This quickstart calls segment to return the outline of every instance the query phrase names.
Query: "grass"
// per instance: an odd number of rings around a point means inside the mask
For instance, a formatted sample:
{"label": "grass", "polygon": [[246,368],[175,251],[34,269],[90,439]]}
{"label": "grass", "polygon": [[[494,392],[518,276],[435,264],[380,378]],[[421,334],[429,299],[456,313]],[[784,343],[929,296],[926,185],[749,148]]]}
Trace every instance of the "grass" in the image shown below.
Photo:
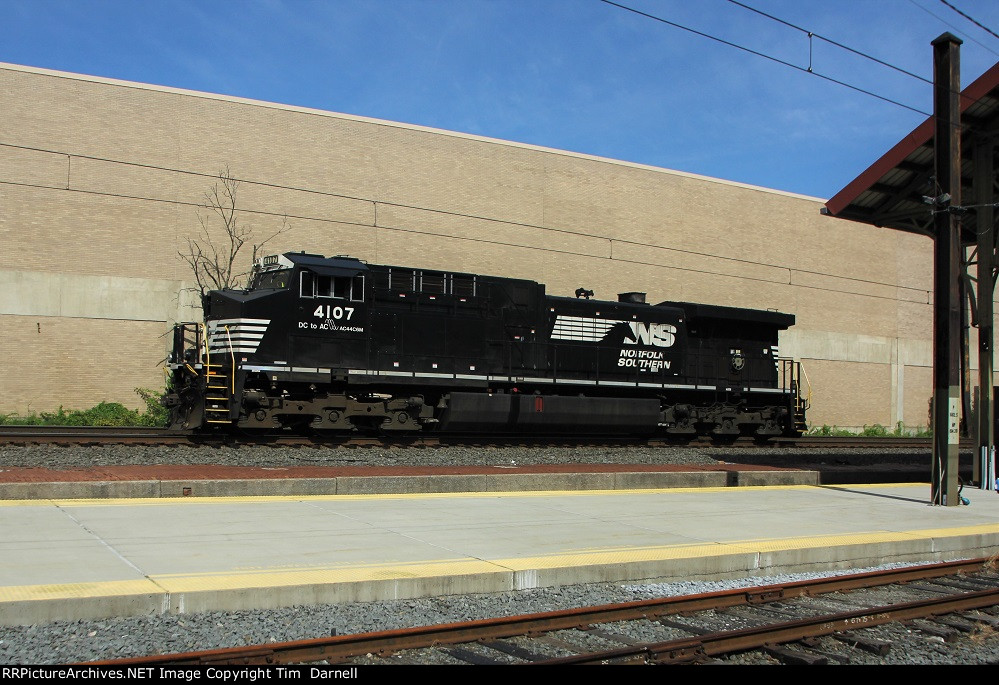
{"label": "grass", "polygon": [[102,402],[88,409],[80,410],[66,410],[61,406],[54,412],[32,413],[26,416],[17,414],[0,414],[0,425],[54,425],[77,426],[134,426],[165,427],[168,423],[168,410],[159,403],[163,392],[136,387],[135,392],[141,397],[145,406],[144,410],[130,409],[118,402]]}
{"label": "grass", "polygon": [[865,425],[861,431],[843,429],[833,426],[824,425],[818,428],[811,428],[805,435],[814,436],[845,437],[857,436],[862,437],[932,437],[932,429],[921,427],[909,430],[900,421],[893,430],[879,424],[874,424],[870,426]]}

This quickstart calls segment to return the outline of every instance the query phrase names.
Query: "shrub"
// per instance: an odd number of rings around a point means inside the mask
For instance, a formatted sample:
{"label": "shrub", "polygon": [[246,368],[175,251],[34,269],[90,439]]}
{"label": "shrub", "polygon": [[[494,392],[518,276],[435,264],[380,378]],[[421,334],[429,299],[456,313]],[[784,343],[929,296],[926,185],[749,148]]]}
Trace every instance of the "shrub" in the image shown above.
{"label": "shrub", "polygon": [[888,437],[889,435],[888,429],[884,426],[879,424],[875,424],[871,426],[865,425],[860,435],[864,437]]}
{"label": "shrub", "polygon": [[810,435],[828,437],[843,437],[855,435],[855,433],[845,429],[841,429],[835,426],[824,425],[820,428],[812,428],[805,434]]}
{"label": "shrub", "polygon": [[167,426],[169,422],[169,409],[162,405],[160,401],[164,394],[164,391],[155,391],[143,388],[136,388],[135,392],[141,397],[145,404],[146,408],[145,412],[140,416],[140,425],[157,427],[162,426]]}
{"label": "shrub", "polygon": [[878,424],[874,424],[870,426],[865,425],[862,430],[858,432],[827,425],[811,429],[805,434],[811,436],[834,437],[849,437],[853,436],[874,437],[932,437],[932,429],[921,427],[914,429],[907,429],[902,422],[898,422],[893,430],[889,431],[888,427]]}
{"label": "shrub", "polygon": [[141,397],[146,407],[144,412],[130,409],[118,402],[102,402],[86,410],[67,410],[61,406],[54,412],[32,413],[26,416],[15,414],[0,414],[0,424],[11,425],[54,425],[77,426],[138,426],[165,427],[168,423],[168,410],[160,404],[159,399],[164,393],[136,387],[135,392]]}

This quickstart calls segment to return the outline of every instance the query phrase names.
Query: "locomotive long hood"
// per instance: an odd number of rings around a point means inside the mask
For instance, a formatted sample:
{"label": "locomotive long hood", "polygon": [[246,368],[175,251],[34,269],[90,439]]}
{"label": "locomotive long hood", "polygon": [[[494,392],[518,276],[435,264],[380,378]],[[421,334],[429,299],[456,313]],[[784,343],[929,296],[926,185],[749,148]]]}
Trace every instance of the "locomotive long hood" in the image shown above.
{"label": "locomotive long hood", "polygon": [[302,253],[285,253],[283,256],[298,266],[309,270],[320,275],[331,276],[354,276],[363,274],[370,271],[367,265],[357,259],[348,257],[339,257],[327,258],[317,255]]}
{"label": "locomotive long hood", "polygon": [[728,321],[740,321],[764,324],[775,327],[780,330],[786,330],[795,324],[795,316],[777,311],[748,309],[725,306],[667,301],[663,301],[654,306],[676,308],[684,311],[689,323],[701,319],[714,319]]}

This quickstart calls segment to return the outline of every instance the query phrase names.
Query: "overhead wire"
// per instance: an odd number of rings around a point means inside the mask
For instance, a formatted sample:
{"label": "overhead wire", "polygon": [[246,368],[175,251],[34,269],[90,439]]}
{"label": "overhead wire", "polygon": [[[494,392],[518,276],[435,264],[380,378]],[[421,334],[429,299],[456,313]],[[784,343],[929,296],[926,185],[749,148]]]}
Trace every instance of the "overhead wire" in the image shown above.
{"label": "overhead wire", "polygon": [[810,38],[816,38],[837,47],[864,58],[875,62],[881,65],[922,81],[933,86],[933,81],[879,59],[871,55],[855,49],[779,18],[743,3],[738,0],[726,0],[731,3],[806,34]]}
{"label": "overhead wire", "polygon": [[[638,15],[694,34],[702,37],[746,52],[796,70],[813,75],[822,79],[928,117],[933,115],[925,111],[860,87],[818,72],[813,69],[811,65],[804,67],[759,51],[666,19],[611,0],[600,0],[601,2]],[[872,57],[851,49],[854,53],[879,61]],[[798,27],[788,24],[794,28]]]}
{"label": "overhead wire", "polygon": [[961,16],[997,38],[999,37],[996,33],[961,10],[946,0],[939,0],[945,5]]}
{"label": "overhead wire", "polygon": [[[933,81],[879,59],[873,56],[820,35],[782,19],[752,7],[738,0],[726,0],[733,4],[806,34],[810,41],[814,37],[854,54],[901,73],[924,82],[934,87],[937,85]],[[955,27],[944,19],[920,6],[914,0],[910,2],[957,32],[963,35],[994,54],[999,54]],[[969,21],[998,38],[999,36],[982,24],[957,8],[946,0],[939,0],[944,4]],[[971,131],[978,130],[975,126],[961,122],[954,125],[961,129]],[[811,60],[811,41],[810,43],[809,66],[808,71],[812,73]],[[929,118],[935,116],[927,114]],[[963,96],[959,91],[958,95]]]}
{"label": "overhead wire", "polygon": [[913,5],[924,12],[928,14],[932,17],[978,45],[989,52],[999,56],[999,53],[978,40],[962,31],[942,17],[916,2],[916,0],[907,0]]}
{"label": "overhead wire", "polygon": [[[806,34],[809,40],[809,66],[808,71],[812,73],[811,39],[817,38],[842,49],[914,78],[935,86],[935,82],[840,43],[793,24],[785,20],[752,7],[737,0],[726,0],[733,4]],[[961,16],[998,39],[999,35],[946,0],[939,1]],[[930,212],[932,214],[949,211],[959,210],[962,214],[971,209],[989,206],[995,208],[999,208],[999,203],[974,205],[964,205],[959,208],[950,207]],[[918,4],[914,0],[910,0],[911,3],[960,33],[965,34],[948,22]],[[999,54],[973,38],[968,36],[973,41],[994,54]],[[975,231],[981,236],[993,229],[989,227],[981,231]]]}

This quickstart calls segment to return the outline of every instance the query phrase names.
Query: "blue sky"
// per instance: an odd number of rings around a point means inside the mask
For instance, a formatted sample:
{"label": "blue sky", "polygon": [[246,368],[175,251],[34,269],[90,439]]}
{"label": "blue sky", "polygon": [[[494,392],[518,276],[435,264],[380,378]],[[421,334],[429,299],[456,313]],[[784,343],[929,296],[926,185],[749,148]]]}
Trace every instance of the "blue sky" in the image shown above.
{"label": "blue sky", "polygon": [[[0,0],[0,61],[257,99],[434,127],[646,164],[824,198],[832,196],[923,120],[925,115],[836,84],[810,74],[595,0]],[[947,30],[960,37],[963,87],[999,61],[999,39],[961,16],[941,0],[739,0],[744,4],[931,81],[932,40]],[[619,3],[782,60],[850,84],[926,113],[933,111],[931,86],[724,0],[615,0]],[[980,23],[999,34],[999,0],[946,0]]]}

